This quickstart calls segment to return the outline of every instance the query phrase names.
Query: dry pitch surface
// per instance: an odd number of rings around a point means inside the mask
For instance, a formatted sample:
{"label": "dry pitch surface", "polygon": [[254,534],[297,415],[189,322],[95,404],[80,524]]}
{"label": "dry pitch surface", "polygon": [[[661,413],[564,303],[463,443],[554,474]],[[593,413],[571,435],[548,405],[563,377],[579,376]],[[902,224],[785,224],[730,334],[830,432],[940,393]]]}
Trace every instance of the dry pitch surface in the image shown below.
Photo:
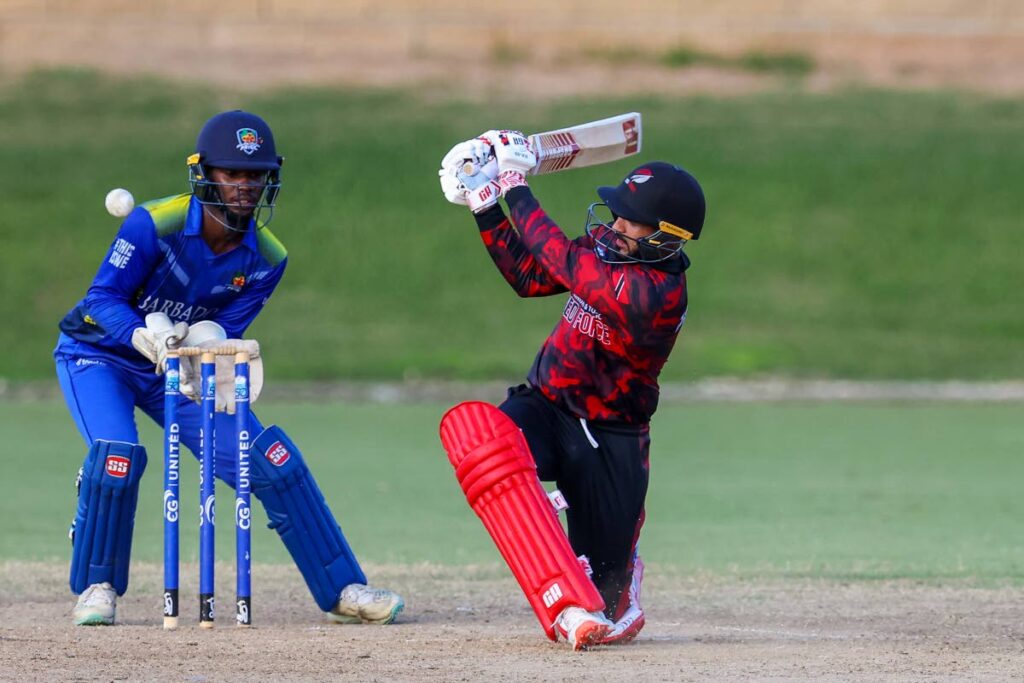
{"label": "dry pitch surface", "polygon": [[545,639],[513,581],[497,566],[460,569],[456,575],[441,567],[368,567],[377,582],[403,592],[408,606],[396,625],[384,627],[330,625],[320,617],[293,567],[257,566],[254,572],[254,629],[242,630],[229,625],[231,566],[219,567],[222,611],[218,628],[209,633],[196,627],[194,567],[183,568],[183,627],[168,633],[160,628],[159,568],[152,564],[134,568],[132,590],[119,606],[119,627],[72,627],[64,564],[5,563],[0,566],[0,680],[225,681],[398,681],[583,681],[755,681],[778,680],[849,681],[1006,681],[1024,676],[1024,602],[1020,588],[980,586],[961,582],[866,581],[846,582],[797,579],[747,580],[665,575],[651,566],[644,586],[649,622],[636,643],[578,654]]}

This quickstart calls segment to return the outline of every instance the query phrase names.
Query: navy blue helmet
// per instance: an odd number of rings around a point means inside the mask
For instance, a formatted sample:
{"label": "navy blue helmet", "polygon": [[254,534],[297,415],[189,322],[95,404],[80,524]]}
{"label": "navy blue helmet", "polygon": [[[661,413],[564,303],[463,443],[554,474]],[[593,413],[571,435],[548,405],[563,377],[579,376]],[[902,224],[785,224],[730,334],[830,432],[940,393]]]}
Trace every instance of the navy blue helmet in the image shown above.
{"label": "navy blue helmet", "polygon": [[[189,156],[187,162],[192,190],[200,203],[219,207],[230,215],[237,206],[225,203],[220,187],[231,187],[233,184],[213,182],[210,178],[210,170],[215,168],[246,171],[263,171],[263,189],[255,208],[256,225],[260,227],[270,222],[280,186],[280,171],[283,160],[277,153],[272,131],[267,123],[257,115],[239,110],[233,110],[218,114],[207,121],[198,135],[195,153]],[[262,214],[263,210],[269,210],[269,215],[263,221]]]}
{"label": "navy blue helmet", "polygon": [[[597,191],[603,202],[590,206],[586,231],[595,241],[595,246],[601,259],[611,261],[658,262],[670,258],[679,252],[686,241],[698,239],[705,220],[705,199],[701,186],[691,174],[677,166],[663,162],[652,162],[640,166],[628,173],[621,183],[614,187],[599,187]],[[610,224],[618,217],[655,228],[654,233],[637,241],[639,248],[632,252],[618,248],[616,239],[630,239],[624,236],[612,234]],[[604,206],[611,219],[601,219],[594,210]]]}

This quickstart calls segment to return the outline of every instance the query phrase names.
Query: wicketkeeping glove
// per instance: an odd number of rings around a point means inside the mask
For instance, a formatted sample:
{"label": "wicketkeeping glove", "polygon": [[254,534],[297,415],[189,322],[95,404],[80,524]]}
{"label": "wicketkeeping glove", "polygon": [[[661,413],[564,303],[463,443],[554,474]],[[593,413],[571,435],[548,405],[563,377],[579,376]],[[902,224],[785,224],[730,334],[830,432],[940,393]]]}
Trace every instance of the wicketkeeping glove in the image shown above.
{"label": "wicketkeeping glove", "polygon": [[[195,346],[201,348],[215,348],[223,346],[231,346],[248,352],[250,356],[249,398],[251,403],[256,401],[261,392],[263,384],[263,364],[258,342],[254,340],[227,339],[225,329],[214,321],[198,321],[192,325],[192,331],[182,342],[181,346]],[[235,413],[235,373],[233,356],[217,355],[215,362],[215,412]],[[186,356],[181,358],[181,393],[197,403],[201,402],[201,356]]]}
{"label": "wicketkeeping glove", "polygon": [[165,367],[165,362],[169,345],[176,346],[189,334],[189,325],[184,322],[173,323],[165,313],[155,312],[148,314],[145,318],[146,327],[138,327],[133,331],[131,340],[134,348],[156,365],[156,374],[163,374]]}

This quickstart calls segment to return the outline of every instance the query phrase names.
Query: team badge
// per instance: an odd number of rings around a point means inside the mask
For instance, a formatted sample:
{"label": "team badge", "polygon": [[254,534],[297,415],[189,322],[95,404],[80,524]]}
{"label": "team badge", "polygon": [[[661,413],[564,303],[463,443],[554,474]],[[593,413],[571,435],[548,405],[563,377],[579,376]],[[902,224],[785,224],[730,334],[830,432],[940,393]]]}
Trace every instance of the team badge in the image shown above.
{"label": "team badge", "polygon": [[240,271],[235,273],[230,284],[226,288],[239,293],[246,283],[246,276]]}
{"label": "team badge", "polygon": [[637,170],[634,174],[625,179],[625,183],[631,192],[636,192],[636,185],[645,183],[653,178],[653,173],[650,169],[642,168]]}
{"label": "team badge", "polygon": [[250,128],[237,129],[236,134],[238,141],[237,149],[248,155],[255,153],[261,146],[262,140],[254,129]]}

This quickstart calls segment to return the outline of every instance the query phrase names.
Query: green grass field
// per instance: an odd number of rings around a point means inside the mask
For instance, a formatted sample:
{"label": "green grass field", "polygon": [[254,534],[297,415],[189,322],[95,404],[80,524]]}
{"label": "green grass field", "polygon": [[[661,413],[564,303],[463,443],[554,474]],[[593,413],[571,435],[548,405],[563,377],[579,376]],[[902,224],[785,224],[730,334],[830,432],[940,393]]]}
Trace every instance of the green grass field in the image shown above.
{"label": "green grass field", "polygon": [[[902,404],[860,403],[763,404],[683,403],[663,406],[653,425],[652,480],[641,547],[645,558],[665,571],[732,576],[817,576],[833,578],[962,578],[1016,582],[1024,578],[1024,498],[1019,494],[1024,476],[1024,439],[1019,404]],[[325,403],[259,405],[261,418],[278,422],[299,442],[353,546],[364,560],[379,563],[495,564],[500,560],[480,524],[464,502],[436,435],[444,405],[362,405]],[[0,559],[66,559],[70,549],[65,534],[74,506],[73,480],[84,449],[62,404],[0,403],[0,430],[10,447],[0,463],[0,513],[6,521],[0,540]],[[136,529],[136,559],[158,561],[161,551],[161,432],[148,423],[143,435],[153,457],[145,476]],[[254,541],[256,563],[288,561],[276,535],[259,525]],[[196,466],[190,459],[182,470],[184,509],[196,505]],[[231,526],[221,502],[220,559],[232,559]],[[183,557],[196,557],[196,527],[183,515]]]}
{"label": "green grass field", "polygon": [[[82,295],[117,227],[101,206],[107,189],[126,185],[141,200],[186,190],[185,161],[201,123],[218,110],[238,106],[260,111],[272,124],[286,161],[280,209],[272,227],[290,249],[291,264],[280,290],[250,333],[262,341],[276,378],[520,377],[563,305],[560,299],[519,302],[486,258],[466,210],[445,203],[435,180],[438,161],[452,144],[496,125],[538,131],[636,109],[644,114],[644,160],[663,158],[686,165],[703,181],[709,204],[705,236],[688,249],[695,263],[690,273],[691,308],[680,349],[664,371],[666,380],[725,374],[895,378],[999,378],[1024,376],[1024,325],[1017,294],[1024,289],[1021,182],[1024,178],[1024,100],[941,92],[847,91],[823,95],[789,90],[724,98],[615,98],[491,106],[410,93],[298,88],[247,95],[144,78],[124,81],[81,71],[41,72],[0,86],[0,184],[3,188],[0,320],[0,379],[48,379],[57,321]],[[615,183],[632,161],[539,178],[531,183],[547,208],[570,234],[579,234],[596,185]]]}

